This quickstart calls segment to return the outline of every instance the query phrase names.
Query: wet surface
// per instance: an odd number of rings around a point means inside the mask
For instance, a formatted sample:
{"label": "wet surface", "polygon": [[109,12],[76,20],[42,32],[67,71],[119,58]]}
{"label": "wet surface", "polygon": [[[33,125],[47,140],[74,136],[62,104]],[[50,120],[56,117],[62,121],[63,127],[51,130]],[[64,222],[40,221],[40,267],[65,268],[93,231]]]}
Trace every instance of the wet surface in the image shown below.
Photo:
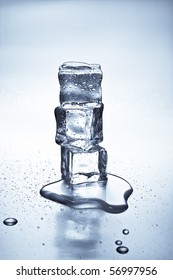
{"label": "wet surface", "polygon": [[[72,188],[66,184],[64,180],[58,180],[60,181],[50,183],[45,186],[40,190],[40,194],[44,197],[58,203],[63,204],[70,207],[78,209],[78,208],[85,209],[100,209],[106,212],[111,213],[116,213],[116,214],[124,212],[128,209],[128,205],[127,201],[130,195],[132,194],[133,190],[130,184],[124,179],[115,175],[111,174],[107,174],[107,181],[103,181],[92,183],[85,183],[77,185]],[[124,234],[128,234],[128,230],[124,229],[123,232]]]}
{"label": "wet surface", "polygon": [[[173,232],[170,214],[172,210],[171,186],[172,182],[171,177],[171,170],[167,171],[163,168],[156,167],[155,163],[151,163],[150,169],[146,163],[138,164],[138,172],[135,177],[136,170],[135,165],[130,159],[131,167],[123,168],[124,163],[119,162],[119,170],[126,174],[133,183],[134,192],[129,198],[128,203],[129,207],[128,210],[120,214],[112,214],[99,209],[74,209],[43,198],[39,193],[41,183],[56,180],[56,162],[53,156],[51,162],[49,156],[52,154],[53,150],[43,156],[42,153],[29,154],[14,152],[13,156],[6,151],[2,151],[3,158],[2,171],[5,175],[1,176],[1,209],[0,213],[1,221],[0,225],[1,235],[0,245],[1,251],[0,255],[1,259],[115,259],[154,259],[171,258],[172,254],[172,247],[168,245],[172,238],[172,232]],[[10,216],[14,217],[19,221],[16,225],[11,227],[4,225],[3,221]],[[129,250],[125,255],[116,251],[119,246],[126,246]],[[129,234],[124,235],[123,230],[129,231]],[[161,174],[161,169],[165,173],[165,178]],[[117,239],[123,243],[116,244]],[[167,251],[163,250],[167,246]],[[150,250],[152,244],[153,250]],[[158,175],[153,177],[153,174]]]}
{"label": "wet surface", "polygon": [[[80,2],[76,1],[50,1],[42,6],[41,1],[18,1],[18,5],[13,5],[13,1],[1,1],[1,19],[3,23],[1,34],[0,58],[1,62],[0,107],[0,214],[0,259],[136,259],[173,259],[172,237],[173,233],[172,215],[173,211],[172,172],[173,162],[172,151],[173,135],[172,131],[173,121],[172,109],[173,105],[172,94],[172,44],[170,38],[172,27],[172,12],[168,2],[160,1],[155,6],[155,1],[132,1],[128,0],[124,11],[124,1],[111,1],[109,6],[107,1],[101,1],[99,5],[93,1]],[[68,59],[100,63],[104,69],[103,88],[103,100],[105,107],[103,118],[104,122],[104,146],[108,153],[108,172],[124,177],[133,187],[133,193],[128,200],[128,210],[119,214],[108,213],[99,209],[73,209],[46,199],[40,195],[40,189],[51,182],[57,181],[60,177],[60,151],[54,141],[55,131],[54,109],[56,105],[59,91],[57,78],[58,66]],[[13,226],[6,226],[2,221],[12,217],[19,221]],[[125,255],[116,251],[119,246],[126,246],[129,250]],[[123,229],[128,229],[129,234],[123,234]],[[122,241],[121,245],[115,244],[116,240]]]}

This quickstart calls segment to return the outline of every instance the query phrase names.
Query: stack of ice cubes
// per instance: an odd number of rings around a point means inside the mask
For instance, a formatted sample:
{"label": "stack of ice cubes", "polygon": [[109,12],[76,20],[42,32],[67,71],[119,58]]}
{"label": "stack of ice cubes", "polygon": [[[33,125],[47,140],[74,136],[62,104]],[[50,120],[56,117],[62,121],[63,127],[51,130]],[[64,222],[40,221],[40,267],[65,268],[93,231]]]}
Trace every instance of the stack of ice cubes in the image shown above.
{"label": "stack of ice cubes", "polygon": [[77,62],[67,62],[60,66],[58,75],[60,86],[60,105],[55,109],[56,127],[56,143],[61,145],[61,168],[62,178],[71,186],[91,182],[103,181],[107,180],[106,170],[107,162],[107,153],[105,149],[97,144],[103,141],[102,120],[103,107],[101,87],[102,73],[100,65],[96,64],[89,64]]}

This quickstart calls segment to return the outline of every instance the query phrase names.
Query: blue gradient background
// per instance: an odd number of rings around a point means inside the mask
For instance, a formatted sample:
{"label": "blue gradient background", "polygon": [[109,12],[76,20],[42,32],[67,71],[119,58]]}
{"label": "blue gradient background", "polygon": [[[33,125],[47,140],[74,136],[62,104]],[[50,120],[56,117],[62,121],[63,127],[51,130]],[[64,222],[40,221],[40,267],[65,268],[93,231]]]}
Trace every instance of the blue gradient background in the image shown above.
{"label": "blue gradient background", "polygon": [[[172,220],[173,208],[173,188],[172,184],[173,178],[173,73],[173,1],[53,1],[1,1],[0,1],[0,168],[0,259],[173,259],[173,224]],[[59,176],[60,150],[54,141],[55,131],[54,109],[59,103],[59,87],[57,78],[58,68],[64,61],[81,61],[101,64],[104,76],[102,85],[104,109],[104,141],[101,145],[107,149],[109,157],[109,170],[130,181],[135,191],[129,200],[129,209],[121,215],[113,215],[99,211],[77,211],[58,205],[39,196],[39,191],[43,184],[56,180]],[[123,256],[117,253],[115,242],[119,238],[129,249],[129,253]],[[11,216],[18,219],[18,224],[13,227],[6,227],[3,223],[4,219]],[[130,232],[127,236],[122,234],[123,228],[128,228]]]}

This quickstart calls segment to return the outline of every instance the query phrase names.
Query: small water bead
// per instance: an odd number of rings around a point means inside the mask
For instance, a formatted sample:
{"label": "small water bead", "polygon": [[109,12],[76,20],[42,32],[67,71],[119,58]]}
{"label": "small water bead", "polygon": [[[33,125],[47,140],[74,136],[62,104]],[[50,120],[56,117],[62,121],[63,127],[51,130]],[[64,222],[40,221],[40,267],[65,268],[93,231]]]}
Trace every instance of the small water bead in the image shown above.
{"label": "small water bead", "polygon": [[127,229],[123,229],[123,231],[122,231],[124,235],[128,235],[129,234],[129,230]]}
{"label": "small water bead", "polygon": [[116,240],[115,243],[117,245],[122,245],[122,241],[120,240]]}
{"label": "small water bead", "polygon": [[121,254],[125,254],[128,253],[129,249],[127,247],[123,246],[118,246],[120,247],[117,247],[116,251]]}
{"label": "small water bead", "polygon": [[7,218],[2,222],[7,226],[13,226],[17,224],[18,222],[18,220],[14,218]]}

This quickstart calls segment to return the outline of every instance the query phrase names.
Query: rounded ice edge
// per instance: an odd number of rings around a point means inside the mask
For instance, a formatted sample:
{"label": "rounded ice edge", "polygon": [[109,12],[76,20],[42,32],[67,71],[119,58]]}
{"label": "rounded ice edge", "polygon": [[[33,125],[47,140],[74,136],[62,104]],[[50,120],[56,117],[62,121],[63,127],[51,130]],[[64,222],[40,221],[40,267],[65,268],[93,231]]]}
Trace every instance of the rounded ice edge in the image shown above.
{"label": "rounded ice edge", "polygon": [[99,64],[94,63],[88,64],[90,63],[80,62],[71,61],[67,62],[64,62],[59,68],[59,74],[67,74],[71,73],[75,74],[79,73],[84,72],[85,74],[93,72],[94,73],[98,73],[102,74],[101,65]]}
{"label": "rounded ice edge", "polygon": [[41,196],[52,201],[65,205],[72,208],[79,209],[100,209],[106,212],[114,214],[118,214],[123,212],[128,209],[128,202],[127,204],[128,199],[132,193],[133,189],[129,182],[123,178],[114,174],[108,173],[107,175],[108,179],[107,181],[89,182],[71,187],[62,179],[49,183],[43,186],[40,191]]}

